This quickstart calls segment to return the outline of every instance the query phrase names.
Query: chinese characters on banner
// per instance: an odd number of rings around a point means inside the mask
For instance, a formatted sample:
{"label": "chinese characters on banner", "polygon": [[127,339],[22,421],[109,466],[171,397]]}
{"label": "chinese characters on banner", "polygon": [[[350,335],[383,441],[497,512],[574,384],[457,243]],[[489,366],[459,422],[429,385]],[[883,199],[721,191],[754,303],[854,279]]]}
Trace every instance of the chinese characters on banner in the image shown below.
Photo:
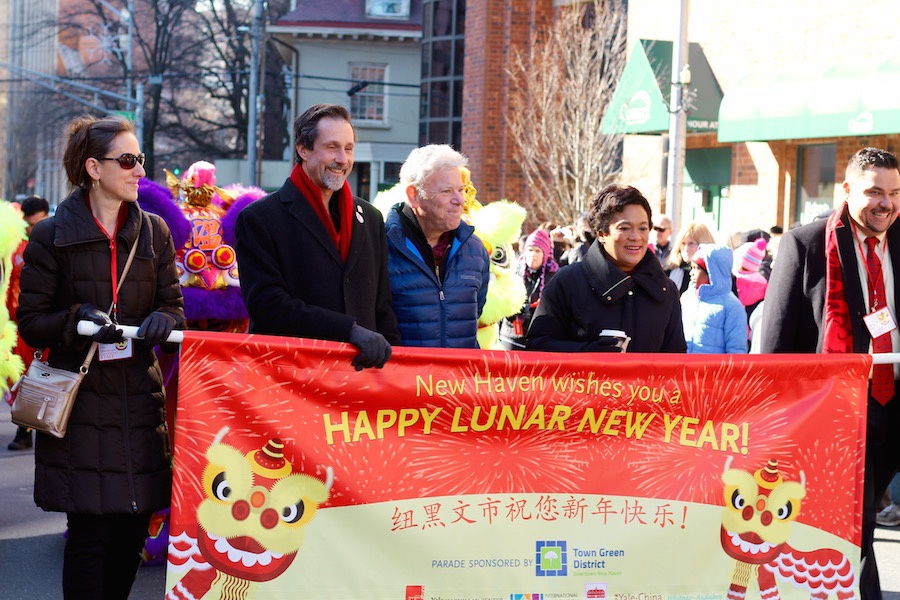
{"label": "chinese characters on banner", "polygon": [[176,429],[175,476],[167,584],[170,598],[285,598],[406,600],[602,598],[612,600],[708,600],[743,594],[750,600],[774,583],[783,598],[808,598],[812,590],[846,599],[857,593],[866,391],[869,356],[786,356],[584,355],[396,348],[385,368],[356,372],[349,362],[356,350],[345,344],[273,337],[189,332],[183,344]]}

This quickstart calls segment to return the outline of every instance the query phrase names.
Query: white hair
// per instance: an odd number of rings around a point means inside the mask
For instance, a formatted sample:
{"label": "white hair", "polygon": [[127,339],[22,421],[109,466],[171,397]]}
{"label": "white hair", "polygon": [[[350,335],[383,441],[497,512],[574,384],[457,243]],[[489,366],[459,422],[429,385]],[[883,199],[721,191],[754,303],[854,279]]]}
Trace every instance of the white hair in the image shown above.
{"label": "white hair", "polygon": [[400,169],[400,180],[403,187],[411,185],[417,188],[422,187],[431,174],[442,169],[453,167],[457,168],[464,167],[467,163],[467,158],[449,145],[443,144],[433,144],[413,149]]}

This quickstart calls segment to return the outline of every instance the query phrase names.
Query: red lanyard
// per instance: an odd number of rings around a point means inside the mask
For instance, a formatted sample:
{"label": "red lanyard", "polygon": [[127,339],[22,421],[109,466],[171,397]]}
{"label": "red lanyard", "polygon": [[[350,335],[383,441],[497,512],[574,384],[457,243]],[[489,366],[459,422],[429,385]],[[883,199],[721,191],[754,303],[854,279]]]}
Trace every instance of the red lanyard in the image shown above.
{"label": "red lanyard", "polygon": [[110,265],[112,288],[112,305],[110,317],[113,322],[117,324],[118,275],[117,270],[117,251],[116,234],[118,230],[119,223],[118,216],[115,222],[115,230],[111,236],[92,213],[95,222],[108,239],[111,253]]}

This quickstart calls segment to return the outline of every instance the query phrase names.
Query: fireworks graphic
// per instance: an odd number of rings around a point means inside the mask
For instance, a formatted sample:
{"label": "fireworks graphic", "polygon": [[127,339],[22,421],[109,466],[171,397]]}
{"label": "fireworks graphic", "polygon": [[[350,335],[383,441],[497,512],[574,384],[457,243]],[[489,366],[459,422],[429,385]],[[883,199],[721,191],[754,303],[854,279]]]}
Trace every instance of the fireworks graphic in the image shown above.
{"label": "fireworks graphic", "polygon": [[[548,479],[562,491],[577,490],[584,481],[586,462],[583,436],[568,428],[548,436],[545,426],[550,419],[556,406],[570,406],[575,412],[583,402],[547,393],[546,385],[523,388],[512,382],[511,372],[522,381],[545,382],[554,375],[535,363],[522,364],[517,353],[491,353],[480,360],[465,363],[454,376],[465,381],[489,381],[466,395],[452,394],[442,398],[444,408],[435,424],[441,435],[419,437],[411,443],[411,466],[421,478],[421,491],[424,496],[467,493],[528,492],[546,491]],[[499,426],[504,405],[523,422],[519,429]],[[492,420],[495,426],[482,432],[473,431],[473,426],[483,426]],[[467,431],[452,433],[454,415],[458,417],[457,428],[466,427]],[[498,387],[514,389],[499,394],[495,391]]]}

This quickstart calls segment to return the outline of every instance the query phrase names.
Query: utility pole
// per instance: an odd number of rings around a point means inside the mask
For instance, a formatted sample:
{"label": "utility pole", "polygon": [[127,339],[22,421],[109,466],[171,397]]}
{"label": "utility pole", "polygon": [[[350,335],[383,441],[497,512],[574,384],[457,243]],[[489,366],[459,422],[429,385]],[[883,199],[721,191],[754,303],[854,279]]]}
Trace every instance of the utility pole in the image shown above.
{"label": "utility pole", "polygon": [[[124,50],[125,54],[125,76],[126,96],[134,99],[133,78],[134,65],[133,61],[134,49],[134,0],[127,0],[125,9],[118,9],[105,0],[99,0],[97,1],[115,15],[120,21],[126,25],[126,37]],[[119,37],[119,48],[122,49],[121,37]]]}
{"label": "utility pole", "polygon": [[[127,41],[126,46],[127,50],[126,65],[126,95],[130,98],[135,97],[134,90],[134,0],[128,0],[127,5],[123,16],[127,16]],[[135,112],[135,120],[137,123],[137,109]]]}
{"label": "utility pole", "polygon": [[681,226],[681,199],[683,188],[683,176],[685,157],[686,119],[686,107],[684,101],[685,88],[690,82],[690,71],[688,63],[688,26],[689,0],[680,0],[680,9],[677,34],[673,42],[672,63],[671,71],[672,75],[670,102],[669,150],[667,168],[666,212],[672,221],[672,230],[676,235]]}
{"label": "utility pole", "polygon": [[262,20],[264,0],[254,0],[251,28],[251,51],[250,68],[248,89],[247,167],[248,171],[247,184],[251,186],[258,186],[257,171],[258,101],[259,86],[260,52],[263,31],[263,24]]}

